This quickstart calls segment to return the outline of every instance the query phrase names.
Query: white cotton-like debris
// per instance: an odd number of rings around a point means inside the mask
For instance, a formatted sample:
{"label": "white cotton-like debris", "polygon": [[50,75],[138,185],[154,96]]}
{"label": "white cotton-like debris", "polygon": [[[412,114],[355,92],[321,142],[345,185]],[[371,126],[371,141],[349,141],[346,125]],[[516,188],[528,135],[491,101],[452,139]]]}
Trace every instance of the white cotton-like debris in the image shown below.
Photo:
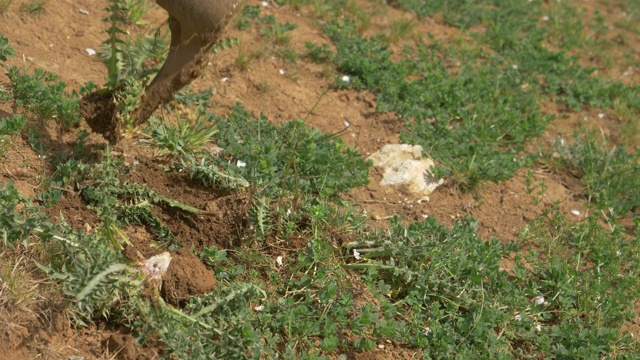
{"label": "white cotton-like debris", "polygon": [[545,300],[544,296],[537,296],[533,298],[533,302],[538,305],[542,305],[545,304]]}
{"label": "white cotton-like debris", "polygon": [[582,213],[578,210],[571,210],[571,214],[573,214],[575,216],[580,216],[581,214]]}
{"label": "white cotton-like debris", "polygon": [[247,164],[245,164],[247,163],[241,160],[237,160],[237,164],[236,162],[237,167],[246,167]]}
{"label": "white cotton-like debris", "polygon": [[95,50],[91,48],[87,48],[85,49],[88,55],[91,56],[95,56],[97,54],[96,50]]}
{"label": "white cotton-like debris", "polygon": [[162,276],[166,273],[171,261],[171,256],[169,252],[165,252],[161,254],[151,257],[147,259],[141,263],[142,266],[141,271],[148,276],[154,285],[158,286],[162,280]]}
{"label": "white cotton-like debris", "polygon": [[356,260],[360,260],[361,259],[361,255],[355,248],[353,251],[353,255]]}
{"label": "white cotton-like debris", "polygon": [[341,78],[343,82],[348,82],[350,81],[350,77],[347,75],[343,75],[345,76],[341,76],[343,77]]}
{"label": "white cotton-like debris", "polygon": [[276,263],[278,266],[282,266],[283,264],[283,258],[282,256],[278,256],[276,259]]}

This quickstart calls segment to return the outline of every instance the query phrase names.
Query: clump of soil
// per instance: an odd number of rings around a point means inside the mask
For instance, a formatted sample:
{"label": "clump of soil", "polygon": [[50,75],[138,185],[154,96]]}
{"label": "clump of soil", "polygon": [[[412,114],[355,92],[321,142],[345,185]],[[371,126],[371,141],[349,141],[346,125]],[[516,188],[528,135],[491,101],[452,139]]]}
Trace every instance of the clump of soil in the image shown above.
{"label": "clump of soil", "polygon": [[191,297],[201,295],[211,291],[215,286],[216,281],[212,273],[200,260],[200,259],[183,248],[177,254],[173,255],[168,269],[163,278],[162,290],[161,294],[166,301],[171,304],[177,306],[189,300]]}
{"label": "clump of soil", "polygon": [[82,116],[86,120],[92,131],[100,134],[111,143],[115,143],[120,139],[122,126],[117,114],[117,109],[115,104],[113,92],[101,90],[97,90],[82,98],[80,108]]}

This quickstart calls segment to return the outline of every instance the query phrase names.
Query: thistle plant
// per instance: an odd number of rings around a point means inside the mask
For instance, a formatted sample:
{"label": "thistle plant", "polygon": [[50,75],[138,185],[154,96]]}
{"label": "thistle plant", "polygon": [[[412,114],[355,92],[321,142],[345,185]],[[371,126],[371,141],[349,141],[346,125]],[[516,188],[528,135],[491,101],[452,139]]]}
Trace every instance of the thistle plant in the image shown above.
{"label": "thistle plant", "polygon": [[124,0],[111,0],[110,5],[105,9],[109,15],[103,20],[110,23],[110,27],[106,31],[109,37],[103,44],[109,49],[107,60],[108,76],[107,87],[112,90],[116,89],[119,85],[121,73],[123,68],[121,47],[125,42],[120,38],[127,33],[122,29],[122,25],[126,23],[127,19],[126,15],[127,11]]}

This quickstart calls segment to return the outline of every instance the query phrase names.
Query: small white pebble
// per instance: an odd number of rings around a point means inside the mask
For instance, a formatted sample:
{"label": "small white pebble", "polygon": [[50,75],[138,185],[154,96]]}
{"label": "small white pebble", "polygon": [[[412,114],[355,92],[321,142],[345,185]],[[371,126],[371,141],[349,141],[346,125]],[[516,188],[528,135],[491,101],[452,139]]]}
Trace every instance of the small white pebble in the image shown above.
{"label": "small white pebble", "polygon": [[229,81],[229,78],[228,77],[224,77],[220,80],[223,82],[225,82]]}
{"label": "small white pebble", "polygon": [[582,213],[578,210],[571,210],[571,213],[575,216],[580,216],[581,214]]}
{"label": "small white pebble", "polygon": [[285,73],[286,72],[282,69],[279,70],[280,75],[284,75]]}
{"label": "small white pebble", "polygon": [[96,55],[96,50],[95,50],[91,48],[86,48],[86,51],[89,56],[93,56]]}
{"label": "small white pebble", "polygon": [[350,128],[350,122],[348,120],[344,120],[343,125],[344,123],[344,126],[348,128],[349,126]]}
{"label": "small white pebble", "polygon": [[598,116],[601,120],[602,119],[605,117],[605,113],[599,113]]}
{"label": "small white pebble", "polygon": [[266,7],[270,4],[266,1],[262,1],[261,4],[263,7]]}

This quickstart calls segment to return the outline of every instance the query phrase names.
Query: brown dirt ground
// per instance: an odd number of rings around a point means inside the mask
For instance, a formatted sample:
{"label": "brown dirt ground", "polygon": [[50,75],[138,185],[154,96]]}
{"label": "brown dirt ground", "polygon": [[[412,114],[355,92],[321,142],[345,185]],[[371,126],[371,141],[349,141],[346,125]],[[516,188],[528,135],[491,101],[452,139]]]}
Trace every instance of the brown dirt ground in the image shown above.
{"label": "brown dirt ground", "polygon": [[[238,100],[256,116],[261,112],[275,123],[301,117],[323,132],[334,133],[343,130],[345,120],[352,124],[342,139],[366,157],[388,143],[397,143],[404,121],[391,113],[377,113],[375,95],[367,91],[331,90],[321,99],[321,93],[330,86],[331,76],[326,76],[326,69],[303,58],[294,65],[284,63],[270,54],[255,28],[245,33],[232,30],[230,35],[243,38],[240,46],[220,53],[201,78],[191,85],[193,91],[214,88],[213,101],[219,113],[227,113]],[[403,188],[380,187],[381,170],[371,169],[371,184],[343,195],[345,199],[360,206],[371,217],[371,226],[385,226],[385,219],[394,215],[404,216],[408,220],[418,220],[431,215],[446,225],[467,214],[479,219],[479,235],[509,241],[517,240],[520,229],[540,213],[543,207],[558,201],[562,212],[571,218],[570,210],[588,211],[580,182],[569,174],[559,174],[539,164],[533,173],[535,182],[544,181],[548,187],[541,204],[536,205],[525,190],[526,170],[519,171],[513,179],[497,184],[485,184],[475,193],[464,193],[452,186],[445,185],[432,194],[429,201],[419,202]],[[96,56],[88,56],[86,48],[98,49],[105,36],[104,10],[107,1],[69,0],[48,1],[42,14],[30,15],[19,9],[28,0],[15,0],[8,11],[0,16],[0,32],[10,40],[17,54],[8,64],[55,71],[73,90],[89,80],[101,85],[106,77],[106,68]],[[163,172],[164,162],[134,140],[125,139],[113,150],[131,164],[136,163],[126,180],[144,183],[161,194],[212,213],[206,216],[189,215],[169,207],[156,210],[156,215],[165,222],[186,249],[200,249],[205,246],[232,248],[247,230],[248,194],[223,195],[189,182],[187,178]],[[128,359],[157,357],[162,348],[150,346],[141,348],[126,331],[101,324],[82,329],[73,329],[64,314],[51,315],[52,301],[42,300],[29,311],[7,313],[4,305],[0,303],[0,352],[7,359],[66,359],[73,355],[87,359],[116,357]],[[0,164],[0,182],[12,181],[25,197],[37,194],[43,174],[51,172],[46,161],[38,157],[23,138],[13,137]],[[216,282],[204,265],[187,251],[171,253],[176,261],[168,271],[164,297],[175,304],[211,289]],[[578,126],[595,129],[607,134],[615,134],[621,123],[612,113],[600,118],[598,109],[571,112],[551,104],[543,104],[544,111],[559,117],[533,145],[547,150],[558,136],[569,136]],[[304,42],[323,43],[328,41],[310,11],[270,5],[261,13],[275,15],[279,21],[298,24],[290,45],[298,52],[305,53]],[[79,195],[69,191],[49,213],[54,219],[62,214],[73,228],[90,230],[97,221],[96,215],[86,207]],[[145,228],[132,226],[125,231],[132,243],[125,252],[134,261],[164,252]],[[614,42],[622,34],[629,48],[639,49],[639,35],[613,26],[620,9],[603,1],[580,2],[591,17],[597,8],[601,14],[612,17],[608,37]],[[373,32],[388,31],[393,19],[413,19],[412,15],[365,0],[356,0],[356,4],[375,13],[366,31]],[[468,36],[444,24],[441,16],[416,23],[415,34],[431,34],[439,41],[469,40]],[[349,354],[352,359],[409,359],[420,355],[416,351],[382,343],[377,350],[364,354]],[[49,150],[71,151],[75,137],[43,122],[42,127]],[[630,83],[638,83],[639,67],[622,62],[605,71],[614,78]],[[161,9],[156,9],[146,16],[150,29],[159,26],[166,18]],[[252,52],[259,54],[246,70],[236,67],[236,58]],[[0,118],[14,114],[10,104],[0,102]],[[585,54],[583,62],[598,66],[603,59]],[[100,135],[92,134],[87,141],[91,145],[106,142]],[[46,281],[33,274],[35,286],[46,287]],[[405,43],[418,39],[429,41],[427,37],[416,35]],[[505,259],[503,266],[508,270],[512,261]],[[0,84],[7,81],[5,74],[0,74]],[[630,324],[630,331],[638,332],[636,324]],[[9,261],[5,254],[0,254],[0,261]],[[309,112],[320,98],[319,106]],[[613,50],[608,56],[617,59]],[[400,49],[401,41],[393,49]]]}

